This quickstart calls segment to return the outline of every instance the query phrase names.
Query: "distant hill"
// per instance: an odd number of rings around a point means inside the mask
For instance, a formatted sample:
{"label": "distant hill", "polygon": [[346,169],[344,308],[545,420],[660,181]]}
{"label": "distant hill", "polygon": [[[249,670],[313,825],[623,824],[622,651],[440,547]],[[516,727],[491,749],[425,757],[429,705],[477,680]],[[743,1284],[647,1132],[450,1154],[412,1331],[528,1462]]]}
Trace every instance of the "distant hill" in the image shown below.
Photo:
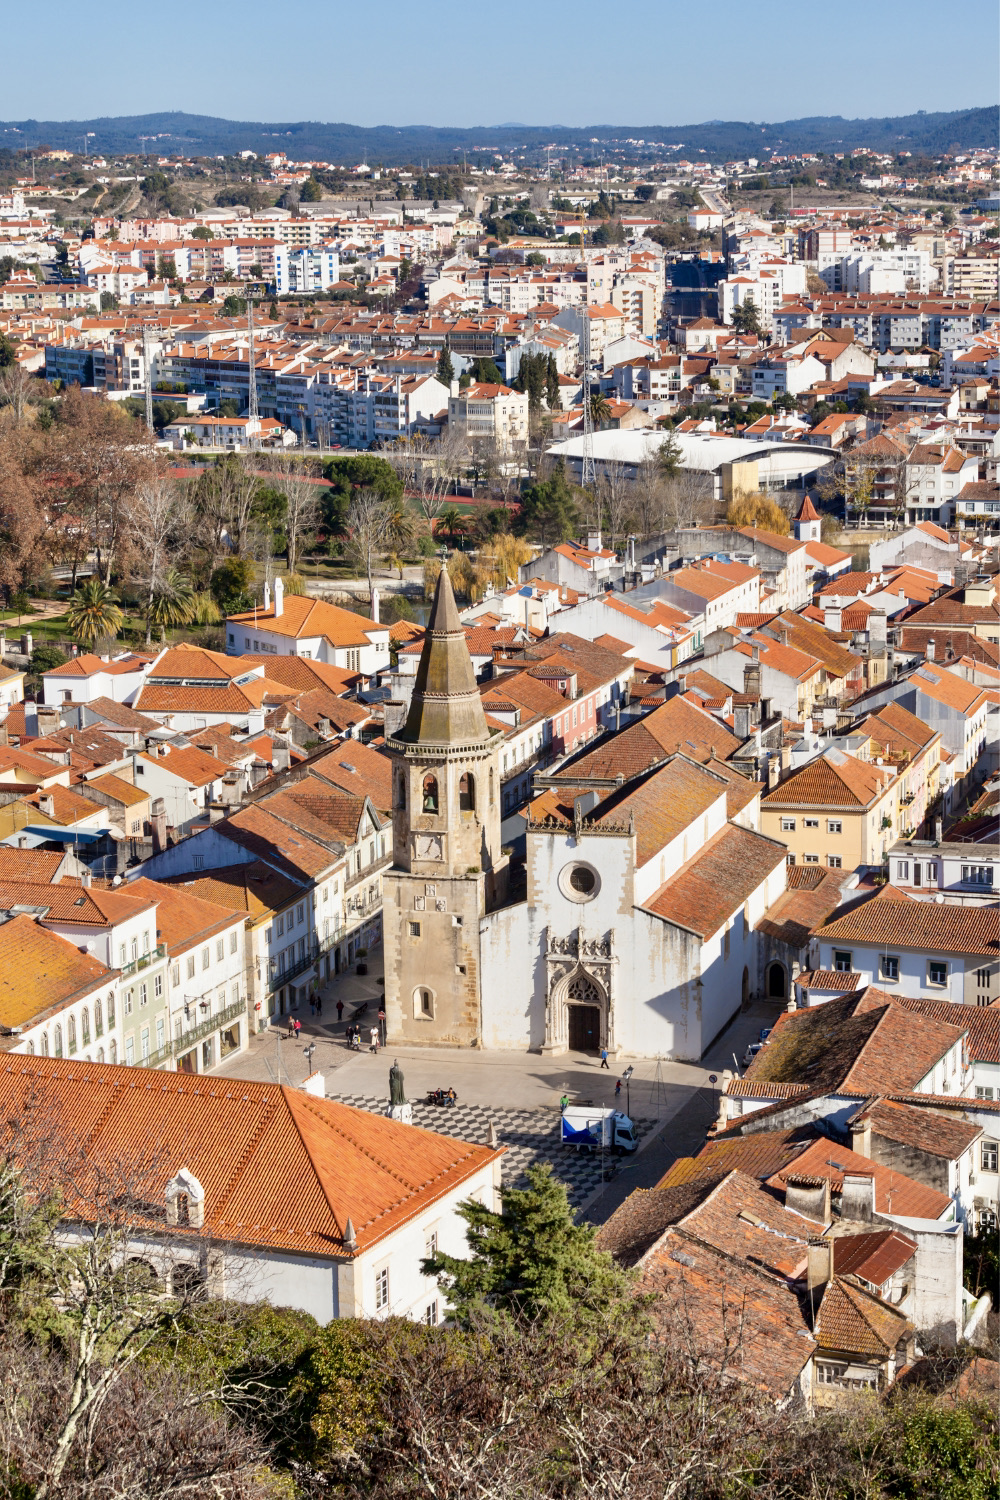
{"label": "distant hill", "polygon": [[[921,113],[898,117],[850,120],[839,117],[813,117],[777,123],[713,121],[702,124],[568,127],[508,125],[466,128],[416,126],[363,128],[344,123],[235,121],[177,112],[79,121],[15,121],[0,123],[0,147],[41,146],[79,150],[86,132],[90,152],[224,155],[242,150],[284,151],[293,158],[315,158],[348,165],[363,161],[391,166],[423,161],[444,163],[463,151],[470,154],[494,149],[539,152],[549,145],[593,149],[592,143],[660,142],[673,145],[683,142],[685,156],[703,153],[710,159],[740,159],[769,152],[845,151],[864,146],[882,150],[908,150],[916,154],[994,145],[1000,132],[1000,110],[995,106],[944,113]],[[648,146],[628,148],[635,157],[650,152]]]}

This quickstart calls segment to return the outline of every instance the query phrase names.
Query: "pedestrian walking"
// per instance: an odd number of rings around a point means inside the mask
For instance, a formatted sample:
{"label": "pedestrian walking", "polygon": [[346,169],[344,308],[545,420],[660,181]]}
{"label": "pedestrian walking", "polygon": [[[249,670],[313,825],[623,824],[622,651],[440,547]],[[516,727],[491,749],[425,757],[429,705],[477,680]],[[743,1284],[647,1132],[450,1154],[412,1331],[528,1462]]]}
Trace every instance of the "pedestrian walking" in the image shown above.
{"label": "pedestrian walking", "polygon": [[370,1051],[377,1055],[379,1044],[379,1032],[377,1026],[372,1026],[370,1030]]}
{"label": "pedestrian walking", "polygon": [[342,1000],[338,999],[336,1006],[338,1020],[338,1024],[342,1019],[344,1005]]}
{"label": "pedestrian walking", "polygon": [[322,994],[317,992],[316,1001],[316,1007],[317,1015],[322,1016]]}
{"label": "pedestrian walking", "polygon": [[315,1016],[316,1011],[315,1000],[311,994],[310,999],[310,1007],[311,1015]]}
{"label": "pedestrian walking", "polygon": [[301,1022],[297,1019],[295,1019],[294,1023],[294,1032],[297,1040],[301,1029]]}
{"label": "pedestrian walking", "polygon": [[609,1069],[608,1056],[608,1052],[606,1048],[601,1048],[601,1069]]}
{"label": "pedestrian walking", "polygon": [[290,1014],[288,1021],[288,1038],[290,1039],[294,1038],[295,1032],[295,1024],[294,1019]]}
{"label": "pedestrian walking", "polygon": [[620,1095],[622,1086],[621,1079],[616,1082],[615,1091],[615,1098],[616,1102],[620,1099]]}

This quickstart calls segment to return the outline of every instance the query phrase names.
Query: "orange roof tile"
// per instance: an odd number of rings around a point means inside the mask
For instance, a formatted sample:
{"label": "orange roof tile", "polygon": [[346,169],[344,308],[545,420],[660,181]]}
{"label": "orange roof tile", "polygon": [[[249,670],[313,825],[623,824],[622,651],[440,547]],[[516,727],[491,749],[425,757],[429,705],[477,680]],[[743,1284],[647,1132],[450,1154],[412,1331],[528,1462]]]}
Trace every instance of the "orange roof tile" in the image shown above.
{"label": "orange roof tile", "polygon": [[[205,1229],[214,1239],[330,1259],[344,1259],[366,1251],[496,1160],[502,1152],[409,1126],[292,1088],[232,1079],[202,1077],[17,1055],[0,1059],[0,1106],[8,1117],[27,1099],[53,1099],[74,1140],[86,1139],[89,1157],[97,1163],[133,1158],[141,1162],[151,1140],[158,1146],[157,1191],[183,1166],[193,1173],[205,1189]],[[356,1230],[357,1251],[343,1244],[348,1217]]]}

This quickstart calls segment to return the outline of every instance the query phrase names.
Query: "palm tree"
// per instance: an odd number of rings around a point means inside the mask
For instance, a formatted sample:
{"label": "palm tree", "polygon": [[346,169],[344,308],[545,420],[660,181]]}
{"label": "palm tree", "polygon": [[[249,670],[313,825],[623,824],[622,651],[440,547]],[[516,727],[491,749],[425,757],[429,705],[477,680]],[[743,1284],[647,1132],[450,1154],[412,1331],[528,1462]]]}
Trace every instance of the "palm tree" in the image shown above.
{"label": "palm tree", "polygon": [[67,611],[67,622],[71,631],[82,641],[92,644],[100,639],[115,638],[122,629],[125,617],[118,605],[111,589],[95,576],[88,579],[71,598]]}
{"label": "palm tree", "polygon": [[611,419],[612,413],[611,406],[603,394],[598,391],[592,393],[589,399],[591,420],[595,429],[599,429],[603,424]]}
{"label": "palm tree", "polygon": [[415,526],[413,517],[403,498],[390,502],[390,508],[386,523],[386,538],[391,552],[393,565],[398,568],[400,580],[404,577],[402,558],[413,541],[415,533]]}
{"label": "palm tree", "polygon": [[189,579],[172,566],[167,571],[155,590],[150,610],[150,618],[147,624],[147,644],[149,639],[149,624],[154,623],[160,627],[161,640],[165,641],[167,628],[190,623],[196,614],[197,606],[195,592]]}
{"label": "palm tree", "polygon": [[445,508],[437,519],[435,526],[436,533],[447,536],[453,544],[458,536],[465,534],[465,522],[461,512],[454,505]]}

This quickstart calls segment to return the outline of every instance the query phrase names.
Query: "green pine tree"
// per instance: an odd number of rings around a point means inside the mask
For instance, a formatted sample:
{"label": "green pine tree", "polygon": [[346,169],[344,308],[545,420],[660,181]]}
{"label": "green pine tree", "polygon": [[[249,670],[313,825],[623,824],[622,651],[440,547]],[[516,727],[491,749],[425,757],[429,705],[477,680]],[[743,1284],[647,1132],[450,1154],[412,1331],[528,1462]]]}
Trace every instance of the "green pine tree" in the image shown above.
{"label": "green pine tree", "polygon": [[632,1310],[631,1277],[614,1264],[610,1255],[596,1250],[594,1228],[575,1223],[564,1185],[554,1178],[548,1165],[538,1164],[529,1169],[527,1188],[502,1188],[502,1211],[499,1215],[471,1200],[457,1210],[466,1222],[470,1259],[461,1259],[441,1253],[423,1262],[423,1272],[440,1277],[454,1315],[467,1324],[475,1310],[487,1308],[531,1321],[551,1315],[582,1322]]}
{"label": "green pine tree", "polygon": [[439,353],[436,371],[436,376],[439,381],[449,387],[451,382],[455,377],[454,368],[449,349],[445,345]]}
{"label": "green pine tree", "polygon": [[555,357],[552,353],[547,358],[546,375],[546,400],[551,411],[559,408],[561,404],[560,396],[559,375]]}

